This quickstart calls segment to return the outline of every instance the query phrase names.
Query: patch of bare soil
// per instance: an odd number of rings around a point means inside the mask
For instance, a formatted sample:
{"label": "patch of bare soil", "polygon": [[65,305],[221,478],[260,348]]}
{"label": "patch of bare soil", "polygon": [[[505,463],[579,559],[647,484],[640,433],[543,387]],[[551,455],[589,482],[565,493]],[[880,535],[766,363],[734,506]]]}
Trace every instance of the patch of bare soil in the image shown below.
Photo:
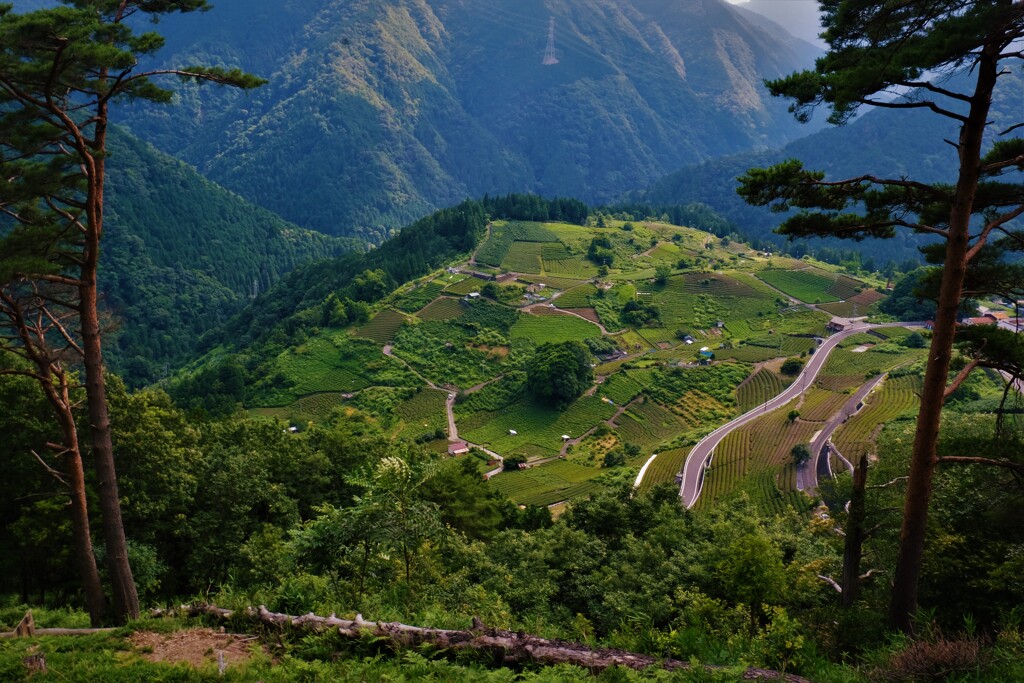
{"label": "patch of bare soil", "polygon": [[145,659],[156,662],[184,662],[198,668],[209,661],[219,665],[222,660],[226,666],[250,659],[252,645],[258,642],[256,637],[243,634],[220,633],[209,629],[194,629],[170,633],[136,632],[128,639]]}

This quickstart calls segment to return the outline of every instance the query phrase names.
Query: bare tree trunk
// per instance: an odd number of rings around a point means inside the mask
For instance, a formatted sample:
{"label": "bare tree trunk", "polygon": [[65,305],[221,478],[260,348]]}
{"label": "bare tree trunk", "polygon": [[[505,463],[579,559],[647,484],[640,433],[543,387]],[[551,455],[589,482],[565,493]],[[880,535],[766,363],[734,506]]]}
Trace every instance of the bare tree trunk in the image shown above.
{"label": "bare tree trunk", "polygon": [[865,510],[865,494],[868,464],[867,457],[862,455],[853,475],[853,490],[850,502],[845,533],[841,593],[841,605],[845,608],[851,607],[859,597],[860,587],[860,566],[864,536]]}
{"label": "bare tree trunk", "polygon": [[127,544],[121,512],[105,382],[98,311],[97,269],[103,225],[103,197],[105,162],[102,154],[105,149],[107,108],[105,103],[98,106],[95,137],[91,149],[80,150],[89,168],[86,208],[88,218],[79,289],[80,318],[90,432],[100,505],[108,571],[111,579],[113,617],[120,623],[138,617],[140,612],[138,596],[129,562]]}
{"label": "bare tree trunk", "polygon": [[923,559],[929,502],[931,497],[939,430],[963,284],[967,267],[971,217],[980,174],[981,147],[996,78],[999,45],[985,46],[977,64],[977,82],[967,120],[961,128],[959,143],[959,176],[951,210],[942,279],[932,341],[927,363],[915,438],[912,452],[889,615],[892,626],[908,633],[913,631],[912,619],[917,609],[918,588]]}
{"label": "bare tree trunk", "polygon": [[[89,520],[84,473],[76,426],[68,404],[69,411],[60,411],[59,417],[68,449],[63,455],[70,492],[70,502],[72,521],[72,537],[77,568],[82,579],[86,602],[92,626],[97,626],[101,623],[105,610],[105,599],[94,554]],[[65,397],[69,398],[65,379],[62,389]]]}

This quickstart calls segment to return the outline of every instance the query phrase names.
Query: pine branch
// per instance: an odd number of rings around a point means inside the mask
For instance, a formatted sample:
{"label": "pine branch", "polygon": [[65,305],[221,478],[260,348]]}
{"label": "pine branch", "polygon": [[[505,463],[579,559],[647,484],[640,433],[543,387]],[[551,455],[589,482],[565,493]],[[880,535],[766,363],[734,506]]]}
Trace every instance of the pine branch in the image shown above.
{"label": "pine branch", "polygon": [[937,464],[980,464],[1008,469],[1016,473],[1024,475],[1024,463],[1018,463],[1004,459],[995,459],[976,456],[942,456],[935,459]]}

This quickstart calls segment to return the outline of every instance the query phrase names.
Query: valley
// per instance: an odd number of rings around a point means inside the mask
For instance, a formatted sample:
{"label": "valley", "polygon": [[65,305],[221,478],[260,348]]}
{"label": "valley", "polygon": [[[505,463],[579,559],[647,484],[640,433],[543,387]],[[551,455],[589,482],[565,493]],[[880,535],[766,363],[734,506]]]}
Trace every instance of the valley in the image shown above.
{"label": "valley", "polygon": [[1019,0],[770,2],[757,0],[20,0],[0,4],[0,511],[0,679],[15,681],[608,681],[863,683],[1024,681],[1024,236],[1023,5]]}
{"label": "valley", "polygon": [[[703,505],[747,489],[768,512],[789,504],[806,511],[812,504],[816,485],[800,485],[803,473],[818,471],[818,457],[799,467],[789,453],[799,442],[808,445],[860,386],[900,368],[919,378],[924,349],[900,345],[923,322],[870,324],[845,318],[885,320],[877,306],[885,297],[883,282],[856,279],[827,264],[772,255],[691,228],[624,218],[577,223],[492,220],[469,257],[406,283],[381,300],[364,323],[347,327],[321,326],[301,344],[278,353],[262,371],[279,379],[251,394],[246,403],[254,414],[284,419],[300,430],[352,408],[369,412],[397,438],[410,438],[435,450],[473,459],[492,488],[520,505],[560,506],[628,480],[643,491],[663,482],[681,482],[684,504]],[[541,344],[585,343],[592,358],[593,380],[578,397],[558,409],[539,400],[527,387],[527,372]],[[838,429],[833,441],[872,450],[873,435],[884,421],[915,410],[913,401],[889,407],[890,395],[873,393],[864,417]],[[787,420],[783,404],[800,414]],[[856,423],[860,438],[846,439]]]}

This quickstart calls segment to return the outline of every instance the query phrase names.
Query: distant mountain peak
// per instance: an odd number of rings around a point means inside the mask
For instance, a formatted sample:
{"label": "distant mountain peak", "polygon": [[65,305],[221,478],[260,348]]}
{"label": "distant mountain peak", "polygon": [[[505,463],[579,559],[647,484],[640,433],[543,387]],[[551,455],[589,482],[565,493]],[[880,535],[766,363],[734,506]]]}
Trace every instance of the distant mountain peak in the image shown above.
{"label": "distant mountain peak", "polygon": [[132,129],[164,150],[188,161],[217,182],[305,227],[375,239],[433,208],[468,196],[526,190],[604,201],[649,183],[684,164],[784,142],[806,132],[765,91],[761,81],[812,63],[807,46],[720,0],[575,0],[296,0],[284,4],[263,0],[223,0],[199,22],[166,21],[169,63],[201,61],[235,64],[269,78],[268,86],[250,95],[185,88],[178,110],[143,108],[129,110]]}

